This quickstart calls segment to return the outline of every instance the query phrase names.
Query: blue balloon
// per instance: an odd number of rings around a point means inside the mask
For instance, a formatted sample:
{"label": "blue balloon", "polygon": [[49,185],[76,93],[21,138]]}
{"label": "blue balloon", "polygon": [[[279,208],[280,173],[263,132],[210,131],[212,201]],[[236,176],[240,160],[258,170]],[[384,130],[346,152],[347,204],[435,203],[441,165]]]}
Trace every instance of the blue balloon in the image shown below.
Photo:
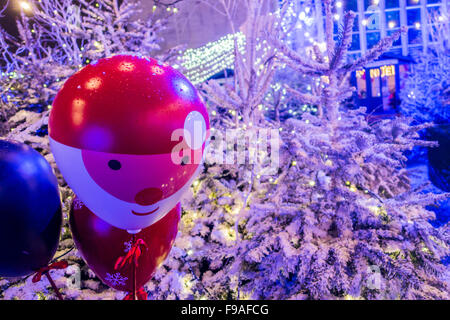
{"label": "blue balloon", "polygon": [[61,204],[57,181],[49,164],[42,155],[27,145],[10,141],[0,140],[0,277],[16,277],[28,275],[47,265],[55,254],[59,239],[62,221]]}

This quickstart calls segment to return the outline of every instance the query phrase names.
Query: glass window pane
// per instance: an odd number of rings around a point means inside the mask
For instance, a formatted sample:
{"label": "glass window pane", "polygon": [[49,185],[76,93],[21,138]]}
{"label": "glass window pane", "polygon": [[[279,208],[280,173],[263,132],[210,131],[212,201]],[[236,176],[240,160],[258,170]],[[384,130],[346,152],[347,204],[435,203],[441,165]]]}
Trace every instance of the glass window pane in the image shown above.
{"label": "glass window pane", "polygon": [[407,0],[407,6],[415,6],[420,5],[420,0]]}
{"label": "glass window pane", "polygon": [[353,32],[359,31],[359,15],[356,15],[355,18],[352,30],[353,30]]}
{"label": "glass window pane", "polygon": [[440,3],[445,1],[447,0],[427,0],[427,4],[435,4]]}
{"label": "glass window pane", "polygon": [[[397,40],[393,42],[393,43],[394,48],[396,46],[401,46],[401,35]],[[393,34],[400,29],[392,29],[394,30],[389,30],[387,31],[387,35],[389,36]]]}
{"label": "glass window pane", "polygon": [[351,10],[355,12],[357,12],[358,8],[357,10],[357,0],[347,0],[346,3],[346,8],[347,10]]}
{"label": "glass window pane", "polygon": [[395,65],[389,64],[391,65],[385,65],[380,67],[381,73],[381,77],[395,77]]}
{"label": "glass window pane", "polygon": [[407,10],[407,24],[410,26],[414,25],[417,22],[421,23],[420,22],[420,10],[419,8],[417,9],[411,9]]}
{"label": "glass window pane", "polygon": [[365,69],[361,69],[363,70],[358,70],[356,71],[357,89],[358,98],[360,99],[364,99],[367,98],[367,93],[366,76]]}
{"label": "glass window pane", "polygon": [[367,35],[367,48],[371,48],[375,45],[377,44],[380,39],[380,33],[378,32],[368,32]]}
{"label": "glass window pane", "polygon": [[[390,111],[396,106],[396,102],[395,87],[396,89],[395,80],[395,68],[394,64],[389,66],[381,66],[382,74],[382,93],[383,109],[386,111]],[[384,73],[384,69],[387,71]]]}
{"label": "glass window pane", "polygon": [[370,77],[371,85],[372,97],[379,97],[381,96],[380,79],[380,69],[378,68],[372,68],[374,69],[370,69]]}
{"label": "glass window pane", "polygon": [[398,28],[400,25],[400,18],[399,11],[389,11],[391,12],[386,12],[386,24],[388,29]]}
{"label": "glass window pane", "polygon": [[399,0],[385,0],[385,8],[389,9],[392,8],[399,8]]}
{"label": "glass window pane", "polygon": [[408,31],[408,43],[411,44],[421,44],[422,42],[422,35],[421,30],[416,29],[414,28],[410,28]]}
{"label": "glass window pane", "polygon": [[352,42],[349,50],[351,51],[355,51],[360,50],[360,38],[359,34],[353,34],[352,37]]}

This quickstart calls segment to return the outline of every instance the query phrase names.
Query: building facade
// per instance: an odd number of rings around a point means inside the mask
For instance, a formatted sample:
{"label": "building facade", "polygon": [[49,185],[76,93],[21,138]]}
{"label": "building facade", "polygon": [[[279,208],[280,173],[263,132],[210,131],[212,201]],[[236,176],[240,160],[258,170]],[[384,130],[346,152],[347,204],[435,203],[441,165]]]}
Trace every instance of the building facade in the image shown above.
{"label": "building facade", "polygon": [[[344,12],[350,10],[356,13],[349,58],[357,58],[369,50],[381,39],[394,33],[404,26],[407,30],[394,44],[389,53],[385,54],[377,61],[354,73],[351,80],[357,89],[355,96],[357,104],[368,108],[369,112],[382,113],[396,113],[400,102],[399,97],[403,80],[414,62],[411,57],[416,52],[425,51],[435,42],[431,34],[434,23],[444,23],[448,26],[450,0],[335,0],[334,5],[335,34],[337,38],[343,20]],[[199,83],[233,66],[233,52],[235,30],[231,30],[226,18],[212,7],[200,3],[192,10],[191,2],[186,2],[187,8],[180,4],[179,11],[172,20],[167,32],[166,42],[171,46],[182,43],[187,44],[188,49],[184,52],[179,62],[193,83]],[[324,23],[316,23],[324,20],[324,6],[321,0],[296,0],[289,3],[293,6],[292,14],[298,23],[293,33],[288,36],[288,43],[295,49],[300,51],[306,49],[315,43],[323,47],[325,40]],[[241,1],[236,0],[234,16],[236,26],[241,26],[245,20]],[[273,3],[273,10],[277,7],[276,3],[282,3],[282,0],[263,0]]]}
{"label": "building facade", "polygon": [[[341,10],[345,9],[354,11],[356,14],[355,24],[353,30],[353,39],[351,49],[352,53],[357,55],[365,52],[372,47],[382,38],[390,35],[402,27],[406,27],[408,29],[407,33],[403,34],[399,40],[394,43],[392,51],[398,54],[405,56],[409,55],[415,50],[426,50],[429,45],[432,45],[432,40],[429,39],[430,18],[436,17],[443,21],[448,18],[449,0],[343,0],[341,5],[337,6],[337,10]],[[341,13],[339,19],[342,19],[342,11]]]}
{"label": "building facade", "polygon": [[[356,14],[355,23],[353,28],[352,41],[349,54],[355,58],[368,51],[381,39],[394,33],[404,26],[408,30],[394,43],[390,52],[384,55],[377,61],[358,71],[353,74],[352,81],[357,88],[356,99],[359,105],[366,106],[371,113],[396,113],[400,101],[398,96],[403,85],[403,81],[408,71],[413,65],[414,61],[411,57],[417,52],[425,51],[436,42],[432,35],[435,23],[444,23],[448,26],[448,22],[450,5],[448,0],[344,0],[336,2],[336,11],[335,18],[337,27],[342,21],[344,10],[353,10]],[[323,10],[321,6],[321,1],[315,1],[317,19],[323,19]],[[319,26],[318,31],[319,40],[324,35]]]}

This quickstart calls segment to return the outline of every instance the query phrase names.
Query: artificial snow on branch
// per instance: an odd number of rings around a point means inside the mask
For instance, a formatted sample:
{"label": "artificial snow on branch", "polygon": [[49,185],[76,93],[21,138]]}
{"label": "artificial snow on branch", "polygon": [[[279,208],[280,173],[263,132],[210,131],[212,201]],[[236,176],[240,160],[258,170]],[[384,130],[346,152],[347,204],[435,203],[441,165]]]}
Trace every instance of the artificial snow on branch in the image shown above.
{"label": "artificial snow on branch", "polygon": [[[450,195],[421,194],[420,190],[411,190],[404,152],[418,145],[434,146],[435,142],[421,141],[417,132],[425,126],[411,126],[412,119],[400,117],[369,122],[365,108],[347,107],[346,101],[353,92],[349,82],[350,73],[381,55],[400,34],[384,39],[364,56],[354,61],[349,60],[347,52],[350,42],[354,14],[346,13],[338,42],[333,40],[333,7],[331,1],[324,1],[326,46],[322,53],[316,44],[309,53],[293,51],[287,42],[282,42],[283,34],[272,33],[270,27],[260,27],[252,12],[263,5],[257,1],[248,1],[248,28],[243,29],[247,40],[245,54],[235,50],[234,77],[223,81],[212,80],[202,88],[211,111],[214,132],[235,128],[249,133],[256,128],[275,128],[281,133],[279,169],[267,175],[262,174],[264,165],[206,163],[204,171],[192,188],[193,195],[185,199],[180,234],[175,246],[186,254],[171,255],[149,286],[150,293],[158,298],[271,299],[448,299],[449,288],[441,259],[449,254],[449,242],[444,229],[435,229],[428,221],[434,219],[434,213],[426,209],[426,205],[436,203]],[[298,83],[285,83],[286,93],[307,104],[316,104],[317,112],[301,114],[301,119],[271,120],[265,113],[285,102],[265,98],[273,85],[272,75],[276,68],[285,65],[284,72],[294,72],[318,79],[314,93],[300,91]],[[265,17],[274,26],[282,24],[282,11]],[[268,56],[258,53],[257,48],[267,48]],[[256,61],[261,62],[261,70],[255,67]],[[234,150],[236,146],[232,143],[227,150]],[[191,270],[197,276],[190,279]]]}

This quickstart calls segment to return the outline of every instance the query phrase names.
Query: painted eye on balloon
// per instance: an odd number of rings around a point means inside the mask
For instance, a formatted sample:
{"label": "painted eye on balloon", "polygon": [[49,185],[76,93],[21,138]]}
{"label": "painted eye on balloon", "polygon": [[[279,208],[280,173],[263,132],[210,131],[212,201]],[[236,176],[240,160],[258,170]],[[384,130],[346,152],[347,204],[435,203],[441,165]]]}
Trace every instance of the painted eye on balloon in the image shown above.
{"label": "painted eye on balloon", "polygon": [[110,160],[108,163],[108,165],[111,169],[116,171],[120,169],[121,169],[121,163],[117,160]]}

